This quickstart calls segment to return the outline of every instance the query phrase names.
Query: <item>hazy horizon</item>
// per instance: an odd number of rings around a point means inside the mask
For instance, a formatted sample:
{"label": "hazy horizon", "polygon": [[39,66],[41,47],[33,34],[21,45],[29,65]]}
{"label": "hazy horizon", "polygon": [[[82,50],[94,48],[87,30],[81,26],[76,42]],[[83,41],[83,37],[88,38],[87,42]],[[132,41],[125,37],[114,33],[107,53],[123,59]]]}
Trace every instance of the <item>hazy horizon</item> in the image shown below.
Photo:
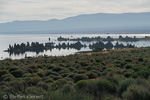
{"label": "hazy horizon", "polygon": [[150,12],[146,12],[148,13],[132,13],[114,14],[103,13],[93,14],[85,14],[73,17],[71,17],[61,20],[57,20],[39,21],[17,21],[8,23],[0,24],[0,33],[14,33],[34,32],[38,32],[42,33],[44,32],[48,33],[48,32],[52,33],[61,32],[79,32],[81,33],[86,31],[87,32],[130,32],[149,32],[150,22],[149,24],[150,18]]}
{"label": "hazy horizon", "polygon": [[7,22],[4,22],[0,23],[0,24],[7,23],[15,22],[20,21],[44,21],[57,20],[62,20],[70,18],[84,15],[88,15],[101,14],[130,14],[143,13],[150,13],[150,12],[128,12],[124,13],[97,13],[85,14],[81,14],[68,17],[60,19],[56,19],[58,18],[44,20],[41,19],[37,20],[39,19],[33,20],[35,19],[27,20],[15,20]]}
{"label": "hazy horizon", "polygon": [[150,12],[150,5],[149,7],[150,1],[148,0],[136,0],[138,1],[130,0],[91,0],[82,0],[78,1],[68,0],[35,0],[17,0],[9,1],[11,0],[7,0],[3,1],[0,1],[0,23],[12,22],[13,21],[36,20],[43,20],[60,19],[64,19],[69,17],[76,16],[84,14],[106,13],[133,13]]}

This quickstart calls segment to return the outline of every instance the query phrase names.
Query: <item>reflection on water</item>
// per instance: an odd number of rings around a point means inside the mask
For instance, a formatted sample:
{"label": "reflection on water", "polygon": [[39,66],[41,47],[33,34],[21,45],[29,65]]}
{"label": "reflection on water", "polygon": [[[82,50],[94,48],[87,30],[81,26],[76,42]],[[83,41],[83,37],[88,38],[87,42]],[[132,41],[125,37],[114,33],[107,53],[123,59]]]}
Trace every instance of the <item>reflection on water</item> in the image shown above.
{"label": "reflection on water", "polygon": [[[25,57],[26,56],[34,56],[34,57],[42,55],[55,56],[62,56],[73,54],[76,52],[81,51],[86,51],[90,50],[89,47],[83,48],[80,49],[82,50],[70,49],[59,49],[61,50],[54,48],[56,49],[49,50],[45,50],[42,52],[37,53],[33,52],[26,52],[22,54],[17,55],[13,54],[10,57],[9,53],[5,52],[2,51],[6,50],[9,46],[9,44],[13,45],[14,43],[21,44],[21,43],[34,42],[44,43],[49,42],[49,38],[51,38],[51,41],[53,41],[57,44],[61,43],[60,44],[64,43],[64,41],[63,42],[59,41],[56,41],[58,37],[63,36],[61,37],[72,38],[90,37],[98,37],[96,36],[105,37],[110,36],[114,38],[117,38],[121,35],[124,37],[126,36],[133,37],[135,36],[139,38],[140,37],[150,36],[150,34],[14,34],[0,34],[0,59],[10,58],[15,59],[20,59]],[[122,43],[125,45],[127,45],[127,43],[132,44],[138,47],[145,47],[150,46],[150,41],[139,41],[135,42],[119,42]],[[88,42],[82,42],[80,43],[85,44],[87,45],[92,44]],[[75,41],[69,41],[70,44],[71,43],[75,43]],[[117,42],[115,41],[111,42],[114,44]],[[65,42],[65,43],[69,43],[67,42]],[[95,42],[91,42],[93,43]]]}
{"label": "reflection on water", "polygon": [[60,49],[62,50],[57,49],[53,49],[53,50],[50,51],[50,50],[45,51],[44,49],[44,52],[39,52],[38,54],[35,52],[27,52],[23,54],[18,54],[20,55],[16,54],[18,55],[13,54],[12,53],[11,58],[15,59],[19,59],[23,58],[27,56],[28,57],[37,57],[42,55],[42,56],[46,55],[51,56],[65,56],[69,54],[75,54],[73,53],[77,52],[77,50],[71,49],[67,50],[69,49],[64,50],[66,49]]}

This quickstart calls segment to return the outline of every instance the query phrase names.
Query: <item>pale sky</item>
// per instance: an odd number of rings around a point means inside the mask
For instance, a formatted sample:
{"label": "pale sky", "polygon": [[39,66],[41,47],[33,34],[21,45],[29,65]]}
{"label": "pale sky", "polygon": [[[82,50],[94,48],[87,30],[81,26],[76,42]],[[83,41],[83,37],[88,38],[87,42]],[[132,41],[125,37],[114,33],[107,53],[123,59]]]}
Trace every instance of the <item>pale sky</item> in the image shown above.
{"label": "pale sky", "polygon": [[102,13],[119,13],[138,12],[150,12],[150,0],[0,0],[0,23],[9,22],[17,20],[42,20],[57,19],[61,19],[65,18],[82,14]]}

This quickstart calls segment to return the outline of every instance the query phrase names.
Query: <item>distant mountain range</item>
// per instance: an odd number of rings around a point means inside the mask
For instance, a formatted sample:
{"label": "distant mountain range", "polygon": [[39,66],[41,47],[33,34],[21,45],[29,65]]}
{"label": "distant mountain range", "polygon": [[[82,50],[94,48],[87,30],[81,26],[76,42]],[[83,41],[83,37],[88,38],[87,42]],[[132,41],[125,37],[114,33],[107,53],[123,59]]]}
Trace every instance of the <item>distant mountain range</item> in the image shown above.
{"label": "distant mountain range", "polygon": [[63,33],[67,32],[65,33],[86,32],[135,32],[150,33],[150,12],[147,12],[143,13],[132,13],[114,14],[103,13],[93,14],[86,14],[68,18],[60,20],[54,19],[46,21],[23,21],[17,21],[5,23],[0,23],[0,33]]}

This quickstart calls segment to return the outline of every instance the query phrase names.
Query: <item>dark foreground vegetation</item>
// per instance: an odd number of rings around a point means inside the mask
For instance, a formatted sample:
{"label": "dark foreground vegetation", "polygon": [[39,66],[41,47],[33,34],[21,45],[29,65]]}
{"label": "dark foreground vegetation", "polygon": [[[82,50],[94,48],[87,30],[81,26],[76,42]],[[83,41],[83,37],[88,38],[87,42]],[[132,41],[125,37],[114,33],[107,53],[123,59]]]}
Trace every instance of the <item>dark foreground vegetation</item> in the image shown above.
{"label": "dark foreground vegetation", "polygon": [[[112,50],[104,52],[89,53],[85,54],[65,56],[59,57],[47,57],[29,58],[18,60],[14,60],[8,59],[0,61],[0,100],[3,100],[3,96],[8,96],[8,100],[10,95],[16,95],[35,96],[33,95],[39,96],[43,95],[43,98],[38,99],[41,100],[150,100],[150,77],[149,79],[150,73],[150,48],[140,48],[124,49]],[[28,99],[26,98],[22,99],[18,98],[16,100],[38,100],[37,98]]]}

